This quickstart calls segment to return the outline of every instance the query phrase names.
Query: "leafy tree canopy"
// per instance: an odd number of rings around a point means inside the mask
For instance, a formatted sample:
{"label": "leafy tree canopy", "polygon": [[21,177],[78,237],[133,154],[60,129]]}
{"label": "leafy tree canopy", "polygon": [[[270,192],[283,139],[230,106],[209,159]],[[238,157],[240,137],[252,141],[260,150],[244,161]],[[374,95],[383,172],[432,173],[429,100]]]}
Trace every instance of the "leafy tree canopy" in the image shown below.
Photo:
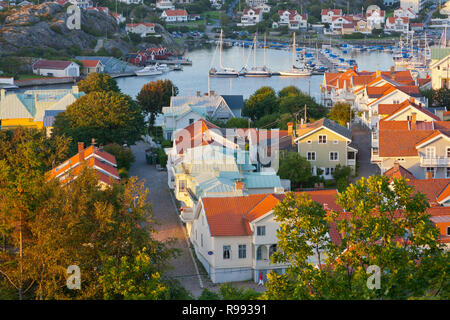
{"label": "leafy tree canopy", "polygon": [[120,92],[120,90],[115,79],[110,76],[106,74],[100,73],[90,73],[85,79],[78,82],[79,91],[87,94],[87,93],[99,91],[103,91],[107,92],[111,91],[116,92]]}

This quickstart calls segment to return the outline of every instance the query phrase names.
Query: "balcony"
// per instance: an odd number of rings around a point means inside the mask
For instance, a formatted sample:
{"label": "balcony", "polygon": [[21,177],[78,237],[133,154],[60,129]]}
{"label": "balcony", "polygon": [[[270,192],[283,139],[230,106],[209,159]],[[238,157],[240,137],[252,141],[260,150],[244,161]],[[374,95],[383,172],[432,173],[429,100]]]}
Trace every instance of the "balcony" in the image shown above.
{"label": "balcony", "polygon": [[372,132],[371,137],[372,135],[372,145],[371,143],[372,148],[377,148],[379,147],[378,132]]}
{"label": "balcony", "polygon": [[194,213],[193,208],[183,207],[182,207],[180,211],[181,211],[180,214],[181,220],[186,223],[187,222],[192,222],[194,219]]}
{"label": "balcony", "polygon": [[431,158],[421,157],[420,160],[420,166],[423,167],[446,167],[450,166],[450,158],[444,157],[435,157]]}
{"label": "balcony", "polygon": [[348,166],[352,166],[356,165],[356,160],[354,159],[347,159],[346,164]]}

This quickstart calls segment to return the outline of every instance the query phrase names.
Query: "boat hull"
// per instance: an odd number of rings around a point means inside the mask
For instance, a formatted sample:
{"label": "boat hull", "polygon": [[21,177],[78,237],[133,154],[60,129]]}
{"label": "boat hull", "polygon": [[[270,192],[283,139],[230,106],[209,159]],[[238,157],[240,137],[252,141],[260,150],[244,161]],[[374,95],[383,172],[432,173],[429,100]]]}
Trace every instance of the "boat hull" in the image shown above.
{"label": "boat hull", "polygon": [[311,74],[312,73],[308,71],[304,72],[286,71],[279,71],[279,75],[282,76],[288,76],[292,77],[303,76],[310,76]]}

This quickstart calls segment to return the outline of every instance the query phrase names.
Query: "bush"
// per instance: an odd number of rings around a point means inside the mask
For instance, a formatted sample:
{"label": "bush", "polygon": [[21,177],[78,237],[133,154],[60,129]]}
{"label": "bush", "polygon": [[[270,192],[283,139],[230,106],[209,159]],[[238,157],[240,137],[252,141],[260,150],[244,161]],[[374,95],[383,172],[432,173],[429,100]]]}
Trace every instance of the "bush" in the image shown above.
{"label": "bush", "polygon": [[157,152],[158,157],[157,160],[161,167],[165,167],[167,163],[168,157],[166,153],[165,154],[164,149],[158,149]]}
{"label": "bush", "polygon": [[130,148],[126,147],[124,147],[116,143],[112,143],[105,146],[104,145],[104,150],[109,153],[115,156],[117,163],[117,167],[119,168],[119,172],[120,174],[120,169],[125,169],[123,170],[128,171],[130,169],[131,165],[135,160],[135,158]]}
{"label": "bush", "polygon": [[126,179],[130,176],[129,175],[128,171],[124,168],[119,168],[118,172],[121,179]]}

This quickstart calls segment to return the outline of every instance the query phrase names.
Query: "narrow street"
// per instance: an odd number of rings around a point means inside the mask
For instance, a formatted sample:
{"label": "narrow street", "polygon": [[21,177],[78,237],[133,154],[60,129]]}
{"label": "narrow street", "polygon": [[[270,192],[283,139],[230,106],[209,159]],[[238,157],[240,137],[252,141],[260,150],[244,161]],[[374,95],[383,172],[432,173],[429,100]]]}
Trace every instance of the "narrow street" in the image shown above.
{"label": "narrow street", "polygon": [[359,166],[358,171],[358,176],[352,179],[352,182],[358,180],[362,177],[368,177],[372,175],[380,173],[379,167],[375,164],[371,164],[371,138],[370,131],[358,123],[354,123],[352,126],[353,143],[357,145],[358,151],[357,158]]}

